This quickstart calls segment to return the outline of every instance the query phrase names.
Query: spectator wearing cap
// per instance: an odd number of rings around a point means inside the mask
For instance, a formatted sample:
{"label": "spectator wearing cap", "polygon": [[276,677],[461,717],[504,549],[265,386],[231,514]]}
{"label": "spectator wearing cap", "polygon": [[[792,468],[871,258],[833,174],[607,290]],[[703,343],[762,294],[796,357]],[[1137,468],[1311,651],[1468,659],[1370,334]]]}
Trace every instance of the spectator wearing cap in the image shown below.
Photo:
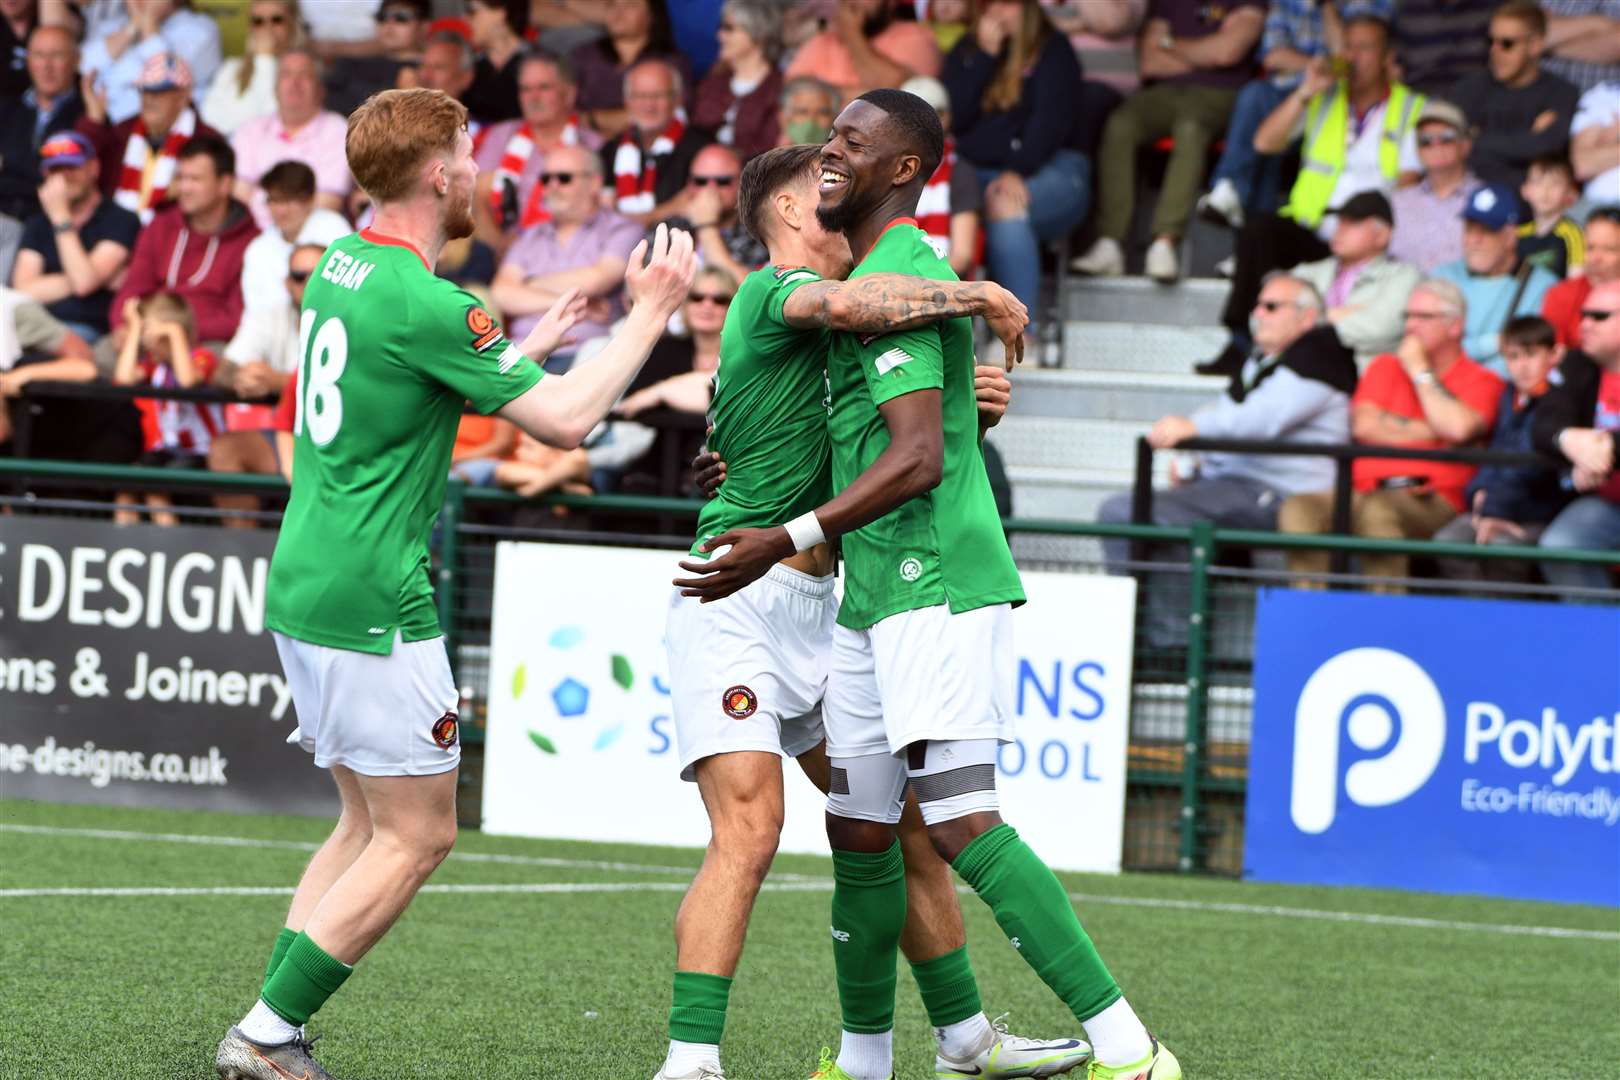
{"label": "spectator wearing cap", "polygon": [[252,0],[248,7],[249,31],[245,55],[225,59],[199,108],[199,113],[206,122],[228,137],[248,119],[269,114],[276,107],[275,94],[279,58],[288,48],[305,45],[305,35],[296,0]]}
{"label": "spectator wearing cap", "polygon": [[481,52],[475,65],[474,78],[465,100],[469,110],[487,125],[513,119],[520,115],[518,82],[519,64],[525,52],[524,34],[528,27],[529,0],[468,0],[466,16],[470,26],[472,43]]}
{"label": "spectator wearing cap", "polygon": [[170,55],[183,61],[189,78],[184,88],[200,104],[221,62],[220,33],[214,19],[191,10],[186,0],[125,0],[128,20],[86,44],[80,68],[94,88],[85,95],[100,97],[105,103],[105,116],[112,124],[120,124],[142,111],[140,92],[147,81],[148,64],[156,57]]}
{"label": "spectator wearing cap", "polygon": [[1357,361],[1364,366],[1379,354],[1393,351],[1401,339],[1407,298],[1422,277],[1417,268],[1388,258],[1393,219],[1390,203],[1380,192],[1363,192],[1351,198],[1339,211],[1328,258],[1298,265],[1290,273],[1312,284],[1326,301],[1326,321],[1333,326],[1341,342],[1354,351]]}
{"label": "spectator wearing cap", "polygon": [[785,81],[779,100],[778,127],[781,133],[777,144],[782,146],[824,142],[828,136],[841,103],[838,91],[829,84],[813,76],[799,76]]}
{"label": "spectator wearing cap", "polygon": [[837,5],[830,25],[801,46],[784,73],[789,79],[802,75],[815,75],[836,88],[846,101],[874,87],[897,87],[913,75],[939,76],[943,61],[931,30],[919,23],[895,19],[896,0],[845,0]]}
{"label": "spectator wearing cap", "polygon": [[99,165],[90,139],[75,131],[61,131],[50,137],[41,148],[39,169],[45,178],[38,191],[42,211],[27,220],[12,279],[15,288],[40,303],[80,337],[92,345],[108,332],[113,283],[125,272],[141,224],[137,216],[103,197],[99,187]]}
{"label": "spectator wearing cap", "polygon": [[604,143],[600,135],[584,124],[575,109],[577,89],[571,68],[565,59],[535,52],[522,58],[518,72],[518,99],[522,117],[489,127],[476,156],[479,172],[474,206],[478,237],[497,252],[503,252],[519,231],[545,220],[543,193],[538,182],[548,154],[559,147],[578,145],[597,152]]}
{"label": "spectator wearing cap", "polygon": [[1599,286],[1620,281],[1620,204],[1596,208],[1588,217],[1583,234],[1585,254],[1584,274],[1555,284],[1544,296],[1541,315],[1553,326],[1561,344],[1574,348],[1582,345],[1582,308],[1591,291]]}
{"label": "spectator wearing cap", "polygon": [[[1259,53],[1264,76],[1248,81],[1239,93],[1225,139],[1225,146],[1211,178],[1211,190],[1199,204],[1200,212],[1220,223],[1239,229],[1247,213],[1273,211],[1278,203],[1282,166],[1280,155],[1256,153],[1253,138],[1260,125],[1303,78],[1304,69],[1314,57],[1340,55],[1344,45],[1343,14],[1334,3],[1318,3],[1313,0],[1273,0],[1266,15]],[[1353,13],[1371,13],[1388,22],[1394,18],[1394,0],[1355,3]]]}
{"label": "spectator wearing cap", "polygon": [[[492,294],[507,323],[507,332],[521,340],[558,298],[575,287],[592,300],[584,317],[575,326],[573,335],[578,343],[602,334],[623,311],[619,299],[628,255],[641,240],[645,225],[600,205],[601,180],[598,158],[581,146],[563,146],[551,152],[540,182],[544,190],[548,219],[524,231],[510,247],[492,283]],[[560,364],[572,360],[571,346],[552,355]]]}
{"label": "spectator wearing cap", "polygon": [[[1041,243],[1061,238],[1081,222],[1090,204],[1091,161],[1069,145],[1078,115],[1073,99],[1082,74],[1071,44],[1050,23],[1036,0],[990,4],[947,58],[942,80],[950,94],[951,129],[956,149],[975,170],[984,194],[986,225],[986,258],[991,276],[1011,290],[1033,312],[1038,306]],[[1037,329],[1032,322],[1026,333],[1033,338]]]}
{"label": "spectator wearing cap", "polygon": [[783,77],[775,62],[781,48],[780,6],[769,0],[725,0],[718,27],[719,59],[694,91],[692,122],[715,131],[718,142],[735,147],[744,160],[775,146],[778,140],[778,102],[783,86]]}
{"label": "spectator wearing cap", "polygon": [[162,290],[172,292],[184,299],[195,317],[195,340],[215,352],[236,333],[243,309],[242,268],[247,247],[259,231],[247,207],[233,198],[234,154],[228,141],[213,133],[193,137],[178,150],[173,204],[159,210],[138,236],[127,273],[110,310],[112,333],[99,344],[97,358],[109,372],[125,335],[122,320],[126,300],[143,299]]}
{"label": "spectator wearing cap", "polygon": [[1585,91],[1602,83],[1620,81],[1620,0],[1540,0],[1548,21],[1547,43],[1551,55],[1546,62],[1548,69]]}
{"label": "spectator wearing cap", "polygon": [[1558,281],[1547,270],[1521,259],[1518,252],[1518,232],[1521,221],[1517,194],[1507,186],[1486,184],[1473,194],[1463,212],[1463,258],[1437,268],[1434,276],[1455,283],[1467,301],[1467,318],[1463,349],[1474,361],[1502,377],[1507,372],[1500,348],[1500,331],[1517,315],[1539,314],[1545,293]]}
{"label": "spectator wearing cap", "polygon": [[381,55],[349,58],[329,65],[326,76],[326,101],[329,108],[343,116],[349,115],[372,94],[387,89],[418,85],[418,73],[431,19],[430,0],[385,0],[374,15],[376,38],[381,49]]}
{"label": "spectator wearing cap", "polygon": [[1464,77],[1486,67],[1488,52],[1488,29],[1492,14],[1501,0],[1399,0],[1398,16],[1393,25],[1395,60],[1403,81],[1419,92],[1433,96],[1444,96]]}
{"label": "spectator wearing cap", "polygon": [[952,116],[948,92],[940,81],[926,76],[918,76],[906,81],[901,89],[921,97],[935,108],[946,134],[941,162],[923,189],[916,213],[918,224],[941,257],[947,260],[958,277],[966,280],[972,277],[980,261],[983,242],[980,222],[983,200],[977,167],[958,154],[956,141],[951,134]]}
{"label": "spectator wearing cap", "polygon": [[249,245],[244,255],[243,268],[244,310],[266,306],[280,306],[280,288],[293,246],[312,245],[324,250],[331,242],[354,231],[342,214],[316,204],[316,180],[313,170],[302,161],[288,160],[278,163],[266,172],[261,182],[272,227],[261,231]]}
{"label": "spectator wearing cap", "polygon": [[1620,79],[1591,87],[1582,95],[1571,128],[1571,160],[1577,179],[1585,184],[1584,197],[1589,204],[1602,205],[1620,202]]}
{"label": "spectator wearing cap", "polygon": [[[1570,485],[1579,496],[1559,513],[1540,537],[1540,547],[1552,549],[1620,549],[1620,281],[1594,287],[1583,308],[1583,342],[1581,348],[1569,351],[1551,377],[1549,390],[1531,428],[1536,450],[1570,472]],[[1542,575],[1554,585],[1600,589],[1609,586],[1609,570],[1595,564],[1542,563]]]}
{"label": "spectator wearing cap", "polygon": [[[1194,0],[1154,0],[1139,42],[1140,69],[1145,85],[1108,115],[1099,156],[1097,239],[1090,250],[1073,261],[1073,268],[1086,274],[1115,275],[1125,272],[1124,244],[1130,228],[1137,191],[1136,158],[1139,147],[1169,136],[1174,143],[1151,225],[1153,239],[1146,256],[1145,273],[1159,281],[1172,281],[1180,275],[1177,246],[1198,196],[1208,149],[1229,124],[1239,88],[1248,80],[1251,56],[1263,30],[1264,5],[1256,0],[1237,0],[1229,6],[1211,5]],[[1244,324],[1260,283],[1256,274],[1241,319]]]}
{"label": "spectator wearing cap", "polygon": [[[1453,282],[1429,277],[1412,290],[1405,309],[1405,335],[1395,353],[1378,356],[1360,379],[1351,403],[1351,437],[1358,443],[1416,449],[1449,449],[1477,445],[1492,431],[1503,388],[1503,381],[1467,357],[1462,344],[1468,304]],[[1476,471],[1473,465],[1407,459],[1361,457],[1353,461],[1351,523],[1353,535],[1391,539],[1427,539],[1465,509],[1464,490]],[[1333,495],[1326,491],[1292,496],[1279,509],[1279,529],[1291,534],[1322,534],[1330,530],[1333,516]],[[1409,572],[1407,555],[1366,553],[1361,558],[1362,571],[1373,578],[1405,578]],[[1296,573],[1322,574],[1329,568],[1327,551],[1295,550],[1288,553],[1289,568]],[[1399,587],[1381,586],[1379,591],[1399,591]]]}
{"label": "spectator wearing cap", "polygon": [[176,171],[178,151],[194,136],[219,134],[201,121],[192,105],[192,73],[186,61],[172,53],[150,57],[137,80],[140,107],[137,115],[110,126],[103,101],[93,94],[86,98],[86,111],[76,128],[91,139],[102,166],[101,177],[102,192],[147,223],[168,197]]}
{"label": "spectator wearing cap", "polygon": [[36,168],[41,145],[51,133],[73,126],[85,109],[77,84],[78,47],[68,32],[60,27],[38,27],[29,35],[26,60],[29,83],[18,101],[0,111],[0,198],[0,213],[21,222],[38,210],[37,189],[41,178]]}
{"label": "spectator wearing cap", "polygon": [[601,149],[603,175],[611,188],[610,197],[614,209],[646,226],[668,217],[679,209],[678,198],[686,187],[693,159],[700,149],[714,140],[706,129],[688,126],[679,105],[683,92],[679,69],[657,57],[636,63],[624,76],[625,92],[631,123],[618,138]]}
{"label": "spectator wearing cap", "polygon": [[281,58],[276,81],[276,110],[271,114],[246,121],[231,140],[237,163],[235,197],[249,206],[261,230],[274,227],[259,180],[274,164],[289,160],[302,161],[314,171],[317,186],[316,205],[340,212],[353,185],[345,149],[347,124],[344,118],[323,108],[322,61],[311,49],[289,49]]}
{"label": "spectator wearing cap", "polygon": [[1417,125],[1418,156],[1423,171],[1418,183],[1397,188],[1389,197],[1394,215],[1394,232],[1390,248],[1391,257],[1414,266],[1424,273],[1462,257],[1462,234],[1455,224],[1481,181],[1468,169],[1467,162],[1472,146],[1472,130],[1460,109],[1446,100],[1430,99],[1424,106]]}
{"label": "spectator wearing cap", "polygon": [[1468,165],[1483,180],[1516,188],[1523,182],[1530,162],[1536,158],[1563,154],[1567,146],[1569,126],[1577,106],[1580,92],[1570,83],[1544,69],[1546,18],[1536,0],[1509,0],[1496,9],[1490,23],[1489,67],[1464,76],[1449,95],[1451,100],[1468,103],[1469,114],[1478,129]]}
{"label": "spectator wearing cap", "polygon": [[680,87],[691,85],[691,65],[677,46],[666,0],[614,0],[601,6],[599,20],[607,33],[602,39],[578,45],[568,56],[579,80],[579,105],[592,127],[610,139],[622,133],[631,122],[633,110],[629,108],[625,88],[629,72],[643,62],[654,58],[663,60],[677,73]]}
{"label": "spectator wearing cap", "polygon": [[1336,224],[1332,210],[1363,190],[1387,194],[1418,178],[1416,126],[1427,99],[1401,83],[1390,83],[1389,25],[1374,16],[1357,14],[1344,20],[1346,75],[1337,78],[1326,56],[1312,59],[1300,83],[1261,125],[1254,138],[1256,151],[1279,154],[1300,137],[1302,164],[1287,203],[1279,213],[1250,216],[1236,238],[1233,279],[1222,320],[1232,334],[1232,343],[1222,354],[1197,369],[1208,374],[1230,374],[1246,352],[1246,325],[1261,279],[1271,270],[1327,257]]}

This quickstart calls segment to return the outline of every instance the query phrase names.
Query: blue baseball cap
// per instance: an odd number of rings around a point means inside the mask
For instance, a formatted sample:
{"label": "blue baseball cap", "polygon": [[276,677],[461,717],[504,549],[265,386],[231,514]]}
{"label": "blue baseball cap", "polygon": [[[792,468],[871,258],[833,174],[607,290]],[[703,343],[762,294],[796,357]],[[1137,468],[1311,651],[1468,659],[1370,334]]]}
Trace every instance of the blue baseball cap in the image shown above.
{"label": "blue baseball cap", "polygon": [[93,145],[87,137],[75,131],[63,130],[51,133],[40,146],[40,172],[48,172],[53,168],[81,166],[97,158]]}
{"label": "blue baseball cap", "polygon": [[1519,199],[1511,187],[1499,184],[1485,184],[1471,195],[1461,215],[1463,219],[1493,230],[1521,223]]}

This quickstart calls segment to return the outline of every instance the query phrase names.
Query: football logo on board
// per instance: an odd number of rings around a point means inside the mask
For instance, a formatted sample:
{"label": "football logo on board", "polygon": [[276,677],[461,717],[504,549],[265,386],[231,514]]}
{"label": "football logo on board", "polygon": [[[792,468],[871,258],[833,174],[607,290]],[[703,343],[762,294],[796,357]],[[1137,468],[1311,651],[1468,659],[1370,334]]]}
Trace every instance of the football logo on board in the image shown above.
{"label": "football logo on board", "polygon": [[758,706],[757,696],[747,685],[736,685],[727,689],[722,695],[722,708],[727,715],[738,720],[746,719],[754,714]]}
{"label": "football logo on board", "polygon": [[432,737],[437,746],[447,749],[457,744],[458,737],[458,714],[453,711],[447,711],[442,717],[433,724],[431,731]]}
{"label": "football logo on board", "polygon": [[483,352],[502,338],[503,333],[492,317],[482,307],[474,306],[468,309],[466,317],[466,325],[473,338],[473,346],[476,351]]}

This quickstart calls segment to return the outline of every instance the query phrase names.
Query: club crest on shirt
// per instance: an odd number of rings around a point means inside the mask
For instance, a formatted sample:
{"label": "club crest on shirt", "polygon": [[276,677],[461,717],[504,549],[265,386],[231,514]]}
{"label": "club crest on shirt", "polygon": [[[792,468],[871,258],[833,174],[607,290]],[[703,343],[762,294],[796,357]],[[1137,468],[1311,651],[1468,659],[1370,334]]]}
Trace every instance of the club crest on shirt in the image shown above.
{"label": "club crest on shirt", "polygon": [[433,724],[431,731],[432,737],[437,746],[447,749],[457,744],[458,737],[458,714],[454,711],[448,711]]}
{"label": "club crest on shirt", "polygon": [[480,307],[474,306],[467,310],[466,325],[473,338],[472,344],[476,351],[482,352],[489,348],[503,337],[502,331],[490,314]]}
{"label": "club crest on shirt", "polygon": [[758,706],[757,696],[748,686],[739,684],[725,690],[722,696],[722,709],[728,716],[739,720],[746,719],[754,714]]}

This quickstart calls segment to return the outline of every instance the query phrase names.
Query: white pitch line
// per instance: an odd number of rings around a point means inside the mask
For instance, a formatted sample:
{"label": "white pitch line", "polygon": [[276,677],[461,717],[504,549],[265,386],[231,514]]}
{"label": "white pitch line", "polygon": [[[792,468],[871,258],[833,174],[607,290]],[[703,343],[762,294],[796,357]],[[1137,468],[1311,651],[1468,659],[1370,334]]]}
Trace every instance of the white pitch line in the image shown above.
{"label": "white pitch line", "polygon": [[[0,889],[0,899],[33,898],[239,897],[290,896],[295,890],[286,886],[252,887],[248,886],[193,887],[142,886],[138,887],[55,887]],[[652,892],[684,892],[688,885],[680,882],[592,882],[581,883],[427,884],[418,891],[424,894],[586,894]],[[832,881],[766,881],[762,891],[784,892],[831,891]]]}
{"label": "white pitch line", "polygon": [[1363,924],[1495,933],[1524,936],[1607,941],[1620,941],[1620,932],[1560,927],[1481,923],[1368,913],[1294,908],[1279,906],[1153,898],[1110,896],[1071,892],[1070,899],[1083,903],[1306,919]]}

